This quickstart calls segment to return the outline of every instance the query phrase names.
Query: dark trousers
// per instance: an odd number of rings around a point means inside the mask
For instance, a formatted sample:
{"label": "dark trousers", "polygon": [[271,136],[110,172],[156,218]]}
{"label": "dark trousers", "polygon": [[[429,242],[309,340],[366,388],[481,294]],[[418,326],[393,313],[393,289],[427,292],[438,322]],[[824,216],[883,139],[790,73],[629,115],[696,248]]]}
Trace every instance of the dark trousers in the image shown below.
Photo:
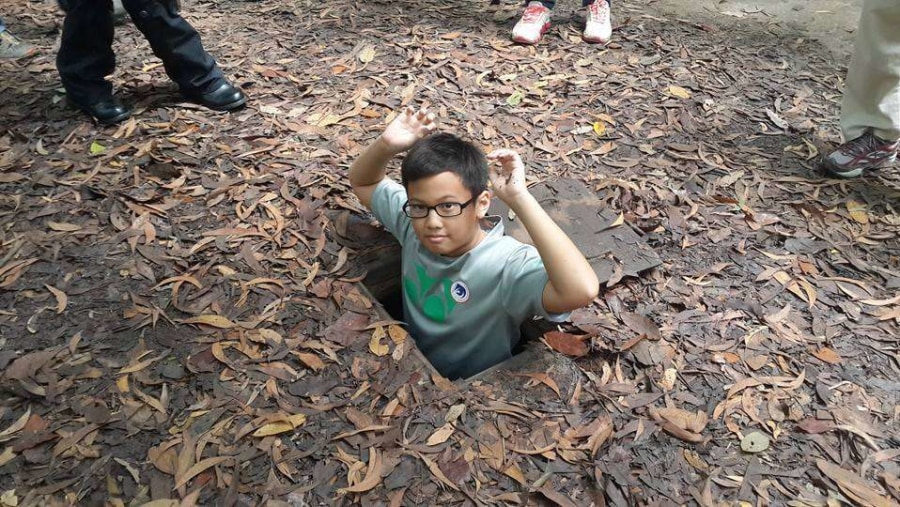
{"label": "dark trousers", "polygon": [[[68,95],[75,101],[89,103],[112,96],[112,85],[104,79],[115,69],[115,56],[112,50],[114,23],[111,0],[67,0],[68,8],[64,22],[61,44],[57,59],[57,68]],[[123,5],[137,27],[148,40],[155,55],[161,59],[166,72],[184,93],[201,93],[211,91],[226,81],[213,57],[204,50],[198,33],[177,11],[176,0],[124,0]]]}

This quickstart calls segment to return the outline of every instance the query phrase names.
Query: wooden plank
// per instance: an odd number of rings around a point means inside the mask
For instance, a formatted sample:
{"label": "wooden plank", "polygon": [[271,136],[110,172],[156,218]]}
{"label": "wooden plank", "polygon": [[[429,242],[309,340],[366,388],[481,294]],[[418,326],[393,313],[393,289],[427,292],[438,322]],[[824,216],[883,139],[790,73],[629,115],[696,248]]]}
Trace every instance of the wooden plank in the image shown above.
{"label": "wooden plank", "polygon": [[[568,178],[564,178],[549,182],[544,182],[528,188],[548,213],[579,248],[591,264],[602,285],[610,279],[617,266],[621,264],[623,274],[627,276],[638,276],[641,272],[660,265],[661,261],[655,252],[627,225],[611,227],[618,217],[618,212],[606,208],[596,195],[580,181]],[[499,214],[502,218],[506,233],[524,243],[533,244],[520,221],[510,214],[507,206],[495,197],[491,207],[491,214]]]}

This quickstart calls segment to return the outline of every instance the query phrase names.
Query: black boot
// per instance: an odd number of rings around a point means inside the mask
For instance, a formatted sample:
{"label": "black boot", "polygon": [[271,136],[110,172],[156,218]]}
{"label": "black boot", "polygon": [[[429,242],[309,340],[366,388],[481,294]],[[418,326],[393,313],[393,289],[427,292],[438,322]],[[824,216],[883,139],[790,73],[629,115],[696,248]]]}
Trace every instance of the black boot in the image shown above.
{"label": "black boot", "polygon": [[188,92],[183,92],[183,95],[190,100],[213,110],[220,111],[233,111],[241,108],[247,103],[247,98],[241,90],[226,82],[222,83],[211,91],[206,93]]}
{"label": "black boot", "polygon": [[99,123],[105,125],[117,124],[131,116],[131,110],[124,105],[116,98],[111,96],[100,100],[88,103],[82,103],[69,97],[69,102],[79,109],[91,116]]}

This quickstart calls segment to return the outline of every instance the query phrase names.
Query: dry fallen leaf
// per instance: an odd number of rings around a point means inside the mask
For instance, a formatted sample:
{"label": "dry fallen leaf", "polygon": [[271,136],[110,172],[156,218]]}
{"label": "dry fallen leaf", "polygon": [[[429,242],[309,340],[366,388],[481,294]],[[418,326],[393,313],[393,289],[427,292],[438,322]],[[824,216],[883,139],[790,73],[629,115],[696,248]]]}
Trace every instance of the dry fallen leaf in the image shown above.
{"label": "dry fallen leaf", "polygon": [[812,351],[813,355],[823,361],[830,364],[841,364],[842,359],[833,349],[826,347],[821,347]]}
{"label": "dry fallen leaf", "polygon": [[275,435],[292,431],[306,422],[306,416],[303,414],[294,414],[284,419],[266,424],[256,430],[252,435],[255,437],[263,437]]}
{"label": "dry fallen leaf", "polygon": [[377,448],[373,447],[369,449],[369,460],[367,469],[365,479],[356,485],[338,490],[340,494],[365,492],[375,488],[381,481],[382,457]]}
{"label": "dry fallen leaf", "polygon": [[818,468],[827,476],[836,482],[841,490],[843,492],[859,504],[875,507],[889,507],[897,505],[892,500],[884,496],[871,487],[865,480],[854,473],[819,458],[816,462]]}
{"label": "dry fallen leaf", "polygon": [[687,99],[691,97],[691,93],[686,89],[682,87],[675,85],[670,85],[668,89],[669,94],[683,99]]}
{"label": "dry fallen leaf", "polygon": [[386,343],[382,343],[382,341],[386,336],[386,332],[382,326],[375,327],[375,329],[369,342],[369,350],[377,356],[384,356],[388,354],[390,349]]}
{"label": "dry fallen leaf", "polygon": [[449,438],[455,431],[453,424],[447,423],[439,428],[430,436],[426,442],[426,445],[431,446],[438,445],[446,442]]}
{"label": "dry fallen leaf", "polygon": [[855,221],[860,224],[865,225],[869,223],[869,219],[867,211],[865,205],[855,200],[851,200],[846,203],[846,207],[851,217]]}
{"label": "dry fallen leaf", "polygon": [[548,387],[555,392],[557,396],[561,398],[561,393],[557,383],[546,373],[525,373],[524,375],[533,379],[532,381],[535,386],[538,383],[542,383]]}
{"label": "dry fallen leaf", "polygon": [[760,432],[753,432],[746,435],[741,441],[741,448],[744,452],[753,453],[758,453],[767,450],[770,444],[770,440],[768,436]]}
{"label": "dry fallen leaf", "polygon": [[548,331],[543,337],[544,342],[552,349],[563,354],[574,357],[581,357],[585,355],[589,352],[589,347],[581,337],[558,331]]}
{"label": "dry fallen leaf", "polygon": [[229,329],[234,327],[237,325],[227,318],[219,315],[206,314],[182,320],[181,322],[187,324],[201,324],[223,329]]}
{"label": "dry fallen leaf", "polygon": [[357,56],[360,62],[365,64],[371,62],[375,58],[376,52],[374,45],[367,45],[359,51],[358,56]]}
{"label": "dry fallen leaf", "polygon": [[48,227],[54,231],[67,232],[73,232],[81,230],[83,227],[77,224],[58,222],[54,222],[50,221],[52,222],[47,222]]}
{"label": "dry fallen leaf", "polygon": [[24,414],[17,419],[17,420],[4,430],[0,432],[0,442],[8,440],[10,436],[16,433],[24,428],[28,421],[30,417],[31,413],[31,408],[29,407]]}
{"label": "dry fallen leaf", "polygon": [[45,286],[55,297],[57,301],[57,305],[56,309],[58,315],[64,312],[67,306],[68,302],[68,298],[66,294],[62,291],[52,286],[45,284]]}

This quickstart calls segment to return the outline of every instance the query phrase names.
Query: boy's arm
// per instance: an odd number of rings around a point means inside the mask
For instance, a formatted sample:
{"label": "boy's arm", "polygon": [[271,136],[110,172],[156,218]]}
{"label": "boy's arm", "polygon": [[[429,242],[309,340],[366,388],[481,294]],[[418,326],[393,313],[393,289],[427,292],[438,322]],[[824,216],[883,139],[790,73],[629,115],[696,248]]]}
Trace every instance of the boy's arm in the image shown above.
{"label": "boy's arm", "polygon": [[511,150],[501,149],[491,153],[487,158],[499,162],[491,167],[490,176],[493,191],[516,215],[530,235],[547,271],[549,280],[543,291],[542,301],[545,310],[550,313],[565,313],[590,304],[597,297],[599,290],[599,282],[593,269],[576,246],[551,218],[526,188],[524,174],[524,166],[518,154]]}
{"label": "boy's arm", "polygon": [[409,106],[390,123],[383,133],[354,161],[350,168],[349,179],[353,191],[363,205],[369,208],[373,194],[379,183],[384,179],[387,164],[394,156],[407,150],[419,139],[431,133],[436,127],[435,116],[424,107],[417,111]]}

